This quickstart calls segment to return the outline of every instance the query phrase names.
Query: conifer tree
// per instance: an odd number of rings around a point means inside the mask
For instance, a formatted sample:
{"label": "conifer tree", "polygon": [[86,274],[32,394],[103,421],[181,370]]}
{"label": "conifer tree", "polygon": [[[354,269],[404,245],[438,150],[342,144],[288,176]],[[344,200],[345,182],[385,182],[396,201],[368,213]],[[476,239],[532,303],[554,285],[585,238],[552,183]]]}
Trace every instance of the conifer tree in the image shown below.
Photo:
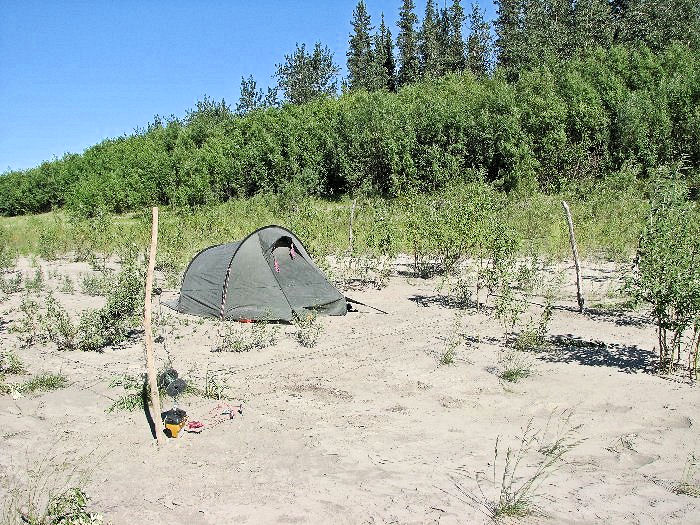
{"label": "conifer tree", "polygon": [[376,75],[376,85],[377,89],[386,89],[393,92],[396,88],[396,75],[392,35],[384,20],[384,15],[382,12],[379,30],[374,36],[374,55]]}
{"label": "conifer tree", "polygon": [[355,8],[352,21],[353,31],[350,36],[347,56],[348,82],[350,90],[363,89],[370,91],[376,88],[376,78],[377,72],[373,55],[372,42],[370,34],[372,29],[370,16],[367,11],[364,1],[360,0]]}
{"label": "conifer tree", "polygon": [[438,77],[441,73],[441,58],[438,40],[438,24],[439,22],[434,0],[427,0],[423,22],[419,34],[419,64],[421,76]]}
{"label": "conifer tree", "polygon": [[447,67],[449,71],[460,71],[464,69],[466,64],[465,47],[462,30],[466,17],[460,0],[454,0],[448,10],[449,30],[447,45],[447,58],[446,56]]}
{"label": "conifer tree", "polygon": [[490,68],[491,58],[491,37],[489,24],[484,20],[483,13],[477,3],[472,3],[472,9],[469,17],[470,25],[470,32],[467,43],[467,63],[469,70],[477,76],[486,76]]}
{"label": "conifer tree", "polygon": [[418,41],[416,28],[417,18],[414,12],[415,6],[413,0],[403,0],[398,23],[399,29],[399,33],[397,39],[397,45],[399,53],[399,69],[397,81],[399,86],[405,85],[419,79]]}
{"label": "conifer tree", "polygon": [[444,74],[448,52],[448,46],[450,29],[449,14],[447,8],[442,8],[436,18],[437,20],[437,38],[438,52],[440,59],[441,69],[441,73]]}

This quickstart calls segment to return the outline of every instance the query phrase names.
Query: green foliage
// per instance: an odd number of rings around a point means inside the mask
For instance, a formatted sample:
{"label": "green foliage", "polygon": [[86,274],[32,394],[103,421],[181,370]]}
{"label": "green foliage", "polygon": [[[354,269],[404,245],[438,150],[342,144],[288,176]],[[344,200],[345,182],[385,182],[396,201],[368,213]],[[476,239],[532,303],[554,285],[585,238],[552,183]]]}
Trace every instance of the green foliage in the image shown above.
{"label": "green foliage", "polygon": [[26,369],[20,358],[11,350],[0,351],[0,375],[11,374],[16,375],[25,373]]}
{"label": "green foliage", "polygon": [[20,292],[22,289],[22,273],[16,273],[14,277],[6,277],[0,273],[0,292],[7,294],[10,294]]}
{"label": "green foliage", "polygon": [[318,320],[317,316],[314,312],[310,311],[306,313],[295,317],[293,322],[296,329],[295,336],[296,339],[299,344],[304,347],[309,348],[316,346],[319,340],[323,330],[323,326]]}
{"label": "green foliage", "polygon": [[63,278],[61,286],[59,290],[61,293],[70,294],[75,294],[75,285],[73,281],[70,276],[67,275]]}
{"label": "green foliage", "polygon": [[99,351],[107,346],[120,343],[125,339],[132,316],[138,311],[142,305],[144,291],[143,286],[143,270],[134,265],[123,267],[116,278],[116,283],[107,297],[106,305],[100,309],[88,311],[82,314],[77,328],[78,348],[85,351]]}
{"label": "green foliage", "polygon": [[397,40],[399,67],[397,78],[398,85],[401,86],[414,82],[419,79],[418,35],[415,26],[418,21],[415,11],[415,5],[413,0],[403,0],[402,6],[400,10],[398,23],[399,29]]}
{"label": "green foliage", "polygon": [[235,352],[245,352],[257,349],[263,349],[272,346],[276,343],[278,332],[277,326],[265,321],[259,321],[252,323],[249,327],[237,322],[223,321],[220,325],[220,333],[221,343],[214,351]]}
{"label": "green foliage", "polygon": [[103,519],[101,515],[92,513],[86,510],[89,500],[88,495],[80,488],[74,487],[56,496],[52,497],[48,504],[45,517],[38,521],[29,521],[33,525],[98,525],[103,523]]}
{"label": "green foliage", "polygon": [[22,394],[32,394],[48,392],[67,387],[69,383],[68,378],[64,375],[60,373],[42,373],[18,385],[14,386],[15,390]]}
{"label": "green foliage", "polygon": [[658,166],[683,157],[688,167],[687,178],[695,177],[700,166],[700,121],[693,102],[700,96],[700,57],[685,46],[673,45],[655,54],[644,48],[593,48],[587,53],[562,62],[540,62],[511,81],[500,72],[476,78],[467,72],[404,86],[397,94],[388,90],[347,92],[338,98],[316,98],[307,104],[261,109],[236,117],[227,106],[207,99],[183,121],[159,122],[134,135],[103,142],[70,159],[71,175],[50,195],[41,191],[54,171],[67,169],[65,158],[30,170],[0,175],[0,213],[15,214],[50,207],[50,202],[35,206],[36,199],[44,198],[65,204],[76,213],[69,226],[54,224],[60,235],[46,238],[47,251],[60,254],[75,236],[86,240],[77,257],[98,253],[109,257],[120,235],[108,240],[98,232],[114,232],[112,213],[142,209],[156,203],[187,207],[205,206],[257,193],[284,193],[290,180],[306,195],[334,197],[347,193],[377,193],[389,196],[431,192],[480,172],[484,181],[504,190],[528,194],[538,186],[548,191],[566,190],[568,181],[585,188],[592,180],[625,170],[642,179]]}
{"label": "green foliage", "polygon": [[9,232],[4,227],[0,227],[0,277],[2,277],[2,271],[11,267],[15,264],[16,256],[16,252],[12,244]]}
{"label": "green foliage", "polygon": [[337,82],[336,78],[340,68],[333,62],[333,54],[327,46],[323,46],[317,41],[311,53],[307,53],[305,44],[297,45],[293,54],[285,55],[283,63],[276,66],[276,76],[279,89],[283,92],[285,100],[292,104],[303,104],[320,97],[335,95],[337,88]]}
{"label": "green foliage", "polygon": [[17,332],[20,336],[23,346],[28,347],[43,340],[42,321],[42,315],[40,314],[38,302],[32,298],[28,293],[22,299],[20,306],[20,310],[22,315],[16,324],[11,327],[12,331]]}
{"label": "green foliage", "polygon": [[82,293],[92,296],[103,296],[108,294],[110,290],[112,290],[115,284],[115,279],[113,275],[108,272],[103,272],[96,274],[87,274],[83,276],[80,282],[80,285]]}
{"label": "green foliage", "polygon": [[38,292],[42,291],[44,287],[44,280],[43,273],[40,267],[36,269],[36,270],[33,278],[27,278],[25,281],[25,287],[27,291]]}
{"label": "green foliage", "polygon": [[43,329],[49,341],[54,342],[57,346],[59,350],[74,350],[77,346],[77,328],[72,321],[68,313],[62,305],[54,298],[53,294],[49,293],[46,302],[46,312],[42,319]]}
{"label": "green foliage", "polygon": [[700,330],[700,266],[697,261],[700,251],[700,214],[696,204],[688,200],[687,186],[680,178],[677,170],[661,169],[653,188],[651,209],[639,242],[636,273],[631,284],[632,292],[637,299],[650,305],[657,327],[661,368],[672,368],[674,356],[680,359],[681,349],[684,343],[683,337],[686,330],[692,330],[692,336],[686,343],[690,354],[694,353],[697,360],[697,341]]}

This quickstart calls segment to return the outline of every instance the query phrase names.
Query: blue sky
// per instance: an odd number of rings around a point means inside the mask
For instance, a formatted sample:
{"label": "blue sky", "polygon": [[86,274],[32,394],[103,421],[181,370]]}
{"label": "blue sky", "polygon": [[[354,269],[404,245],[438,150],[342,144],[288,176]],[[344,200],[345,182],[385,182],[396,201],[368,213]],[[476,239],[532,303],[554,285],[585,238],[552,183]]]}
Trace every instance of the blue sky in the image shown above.
{"label": "blue sky", "polygon": [[[8,169],[25,169],[68,152],[77,153],[106,138],[131,133],[135,128],[145,126],[156,114],[181,116],[206,94],[218,100],[224,98],[233,106],[239,97],[241,76],[252,74],[262,87],[270,83],[276,65],[297,43],[321,41],[332,49],[336,61],[344,70],[351,15],[357,0],[337,0],[322,2],[277,1],[81,1],[42,2],[4,0],[0,6],[0,173]],[[394,34],[401,0],[365,0],[375,25],[382,10]],[[494,7],[490,0],[479,0],[489,20],[494,17]],[[416,12],[421,19],[425,1],[416,0]],[[462,0],[467,13],[471,3]],[[446,0],[437,0],[441,7]]]}

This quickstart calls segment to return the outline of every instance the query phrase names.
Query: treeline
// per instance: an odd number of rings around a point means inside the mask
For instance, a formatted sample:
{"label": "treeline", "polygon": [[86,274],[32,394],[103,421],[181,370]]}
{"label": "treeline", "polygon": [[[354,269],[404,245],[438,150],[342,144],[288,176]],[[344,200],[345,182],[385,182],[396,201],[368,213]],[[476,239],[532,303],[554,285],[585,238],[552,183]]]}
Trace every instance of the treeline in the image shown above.
{"label": "treeline", "polygon": [[501,0],[495,25],[497,40],[490,41],[490,29],[476,6],[472,8],[469,33],[462,35],[465,15],[458,0],[441,11],[429,0],[420,26],[412,0],[405,0],[401,9],[395,59],[393,37],[383,21],[375,33],[363,2],[354,11],[348,51],[348,78],[343,83],[343,95],[336,97],[338,68],[327,48],[318,43],[309,52],[303,43],[277,67],[277,86],[264,94],[251,78],[245,79],[237,108],[206,98],[183,118],[158,119],[132,135],[106,140],[80,154],[70,154],[28,170],[9,172],[0,177],[0,213],[6,215],[41,212],[64,205],[86,216],[100,209],[121,212],[157,203],[179,206],[196,206],[264,192],[331,197],[358,192],[393,196],[415,191],[431,191],[455,180],[483,179],[504,190],[558,189],[565,180],[598,177],[624,169],[642,176],[662,164],[681,163],[689,177],[698,177],[700,162],[700,64],[697,27],[700,4],[679,0],[631,0],[609,3],[604,0]]}

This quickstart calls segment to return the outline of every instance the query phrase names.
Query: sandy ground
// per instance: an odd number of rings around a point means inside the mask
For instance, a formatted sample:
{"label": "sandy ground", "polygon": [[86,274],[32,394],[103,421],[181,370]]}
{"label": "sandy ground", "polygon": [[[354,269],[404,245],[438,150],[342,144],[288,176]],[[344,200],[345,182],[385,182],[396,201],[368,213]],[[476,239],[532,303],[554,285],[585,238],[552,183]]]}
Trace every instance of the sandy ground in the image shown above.
{"label": "sandy ground", "polygon": [[[641,314],[576,313],[571,288],[566,286],[556,303],[549,334],[566,338],[568,342],[529,356],[535,374],[514,384],[498,380],[503,333],[498,324],[484,313],[463,312],[455,364],[439,365],[438,358],[446,346],[458,314],[436,290],[440,282],[395,275],[383,290],[364,288],[348,295],[391,313],[383,315],[365,308],[341,318],[323,318],[324,334],[316,348],[303,348],[292,338],[294,327],[282,325],[276,346],[244,353],[214,353],[219,340],[216,323],[176,314],[157,305],[164,341],[156,346],[160,363],[168,356],[179,373],[201,384],[207,370],[226,380],[230,397],[243,404],[243,415],[204,430],[200,435],[184,434],[156,451],[143,412],[106,412],[121,391],[108,385],[115,375],[142,372],[143,344],[139,333],[121,347],[100,353],[58,352],[50,344],[20,349],[17,336],[8,329],[18,317],[19,293],[0,302],[2,348],[14,348],[32,373],[61,370],[72,382],[66,389],[17,399],[0,395],[0,497],[9,502],[10,491],[38,484],[27,475],[32,470],[48,487],[74,483],[76,466],[85,471],[85,485],[92,507],[113,524],[162,523],[174,518],[184,523],[488,523],[488,501],[498,497],[498,487],[486,479],[493,476],[494,447],[498,438],[501,449],[495,471],[500,478],[506,446],[517,447],[519,435],[531,419],[534,428],[543,429],[552,416],[549,436],[559,423],[556,414],[569,409],[582,442],[565,457],[565,463],[540,485],[537,515],[504,522],[573,524],[596,523],[700,523],[700,499],[671,491],[681,477],[689,454],[700,450],[698,429],[700,390],[681,376],[661,377],[655,373],[655,332]],[[603,299],[619,274],[612,264],[585,264],[585,294]],[[49,287],[58,288],[63,274],[76,280],[90,269],[85,263],[41,262]],[[73,313],[102,304],[103,298],[55,292],[57,299]],[[218,402],[189,396],[180,402],[192,419],[205,420]],[[516,471],[516,487],[542,456],[534,445]],[[27,273],[33,272],[25,259],[20,266]],[[565,282],[574,282],[569,268]]]}

